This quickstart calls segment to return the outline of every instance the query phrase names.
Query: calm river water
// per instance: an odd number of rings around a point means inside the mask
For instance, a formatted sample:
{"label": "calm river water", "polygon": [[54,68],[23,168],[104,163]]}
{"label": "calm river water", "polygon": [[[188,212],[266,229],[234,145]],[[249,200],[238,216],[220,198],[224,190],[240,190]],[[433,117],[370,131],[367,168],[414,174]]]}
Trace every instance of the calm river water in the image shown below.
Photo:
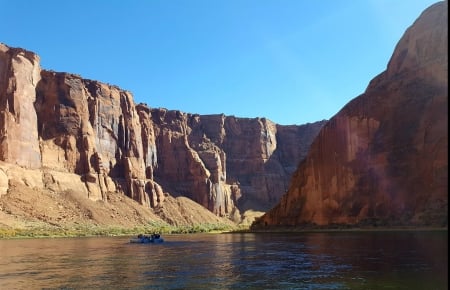
{"label": "calm river water", "polygon": [[448,289],[448,232],[335,232],[331,233],[255,234],[211,234],[165,235],[165,244],[130,244],[127,237],[33,239],[0,240],[0,289],[288,289]]}

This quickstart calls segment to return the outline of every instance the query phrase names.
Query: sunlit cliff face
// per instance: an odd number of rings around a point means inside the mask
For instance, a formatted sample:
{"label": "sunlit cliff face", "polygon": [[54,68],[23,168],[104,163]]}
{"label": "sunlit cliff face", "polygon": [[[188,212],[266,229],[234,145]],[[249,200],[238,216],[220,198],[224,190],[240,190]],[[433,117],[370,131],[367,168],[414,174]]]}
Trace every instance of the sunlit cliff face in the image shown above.
{"label": "sunlit cliff face", "polygon": [[[299,126],[280,126],[264,118],[239,118],[222,115],[201,115],[163,109],[152,109],[143,104],[135,104],[131,93],[115,86],[88,79],[69,73],[40,70],[38,55],[20,48],[12,48],[0,45],[0,161],[27,169],[37,169],[38,185],[18,179],[27,186],[41,188],[50,188],[55,191],[73,190],[90,199],[106,201],[108,192],[115,192],[126,195],[146,207],[155,208],[161,206],[168,195],[188,197],[217,215],[239,221],[241,213],[248,209],[259,211],[266,210],[273,206],[285,191],[290,177],[299,161],[303,159],[312,141],[324,123],[323,121]],[[0,168],[0,192],[5,194],[9,190],[13,171]]]}
{"label": "sunlit cliff face", "polygon": [[404,224],[439,225],[446,224],[448,208],[448,160],[448,80],[448,54],[447,1],[436,4],[427,9],[407,31],[399,42],[389,63],[387,70],[372,80],[365,93],[351,101],[325,125],[312,145],[307,157],[295,173],[289,189],[277,206],[260,219],[256,225],[303,225],[308,224],[327,225],[335,223],[346,224]]}
{"label": "sunlit cliff face", "polygon": [[[33,104],[36,98],[35,86],[40,81],[40,76],[39,57],[32,53],[19,49],[11,49],[0,43],[0,92],[3,92],[0,96],[0,160],[4,160],[18,165],[33,168],[37,168],[41,166],[37,132],[34,130],[37,119]],[[20,128],[29,128],[30,132],[25,132]]]}

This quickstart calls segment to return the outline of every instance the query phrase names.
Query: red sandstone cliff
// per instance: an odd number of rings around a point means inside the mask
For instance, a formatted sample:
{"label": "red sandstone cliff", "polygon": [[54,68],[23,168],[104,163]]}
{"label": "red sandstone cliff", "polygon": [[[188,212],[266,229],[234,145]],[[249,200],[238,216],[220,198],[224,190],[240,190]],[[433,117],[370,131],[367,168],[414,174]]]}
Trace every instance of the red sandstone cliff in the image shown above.
{"label": "red sandstone cliff", "polygon": [[448,1],[433,5],[424,11],[411,27],[407,30],[397,45],[385,72],[373,79],[364,93],[350,102],[325,125],[313,143],[305,160],[295,173],[288,191],[279,204],[263,216],[253,227],[255,228],[273,225],[301,225],[312,224],[321,225],[340,224],[401,225],[447,225],[448,211]]}
{"label": "red sandstone cliff", "polygon": [[40,79],[39,57],[33,53],[20,49],[11,49],[5,46],[0,43],[0,159],[15,164],[32,168],[37,168],[41,167],[38,137],[36,129],[37,117],[33,106],[36,96],[35,88]]}
{"label": "red sandstone cliff", "polygon": [[[204,116],[160,109],[151,109],[144,104],[135,105],[131,93],[114,86],[86,79],[76,75],[40,70],[39,57],[35,54],[19,48],[10,48],[0,43],[0,162],[0,195],[12,190],[10,184],[17,181],[24,186],[47,189],[57,193],[72,189],[92,200],[107,201],[107,192],[122,193],[150,208],[158,208],[162,206],[167,195],[188,197],[217,215],[239,220],[240,212],[249,209],[262,211],[272,207],[286,190],[289,178],[301,159],[305,156],[310,144],[324,123],[320,122],[298,126],[281,126],[263,118],[248,119],[213,115]],[[39,170],[19,178],[15,172],[26,172],[21,169],[12,169],[12,165],[27,169]]]}
{"label": "red sandstone cliff", "polygon": [[81,181],[85,184],[88,195],[92,200],[103,199],[105,192],[120,190],[143,205],[154,206],[163,201],[164,195],[161,187],[154,183],[151,176],[147,176],[154,164],[152,159],[154,147],[152,140],[152,131],[146,132],[144,143],[142,133],[148,123],[141,121],[131,94],[116,87],[84,79],[70,74],[41,71],[41,79],[36,89],[37,94],[35,106],[38,119],[37,128],[39,137],[43,168],[61,172],[75,173],[81,176]]}
{"label": "red sandstone cliff", "polygon": [[154,108],[151,112],[154,124],[158,160],[154,172],[155,180],[172,194],[186,196],[196,201],[220,216],[233,215],[236,206],[241,212],[250,209],[263,211],[268,209],[276,203],[285,191],[290,177],[299,162],[305,155],[312,141],[324,122],[320,122],[298,126],[281,126],[263,118],[248,119],[222,115],[199,115]]}

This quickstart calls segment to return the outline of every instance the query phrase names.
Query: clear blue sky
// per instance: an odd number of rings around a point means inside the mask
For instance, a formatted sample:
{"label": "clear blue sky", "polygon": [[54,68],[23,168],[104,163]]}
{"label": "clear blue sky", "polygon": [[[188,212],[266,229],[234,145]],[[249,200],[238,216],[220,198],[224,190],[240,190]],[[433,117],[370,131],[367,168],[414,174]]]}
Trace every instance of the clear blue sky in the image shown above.
{"label": "clear blue sky", "polygon": [[54,0],[0,0],[1,16],[0,42],[13,47],[21,47],[34,52],[41,56],[41,68],[78,74],[82,77],[116,85],[133,93],[136,103],[143,102],[150,106],[181,110],[188,113],[233,115],[239,117],[265,117],[279,124],[302,124],[330,118],[352,99],[363,93],[370,80],[384,70],[400,37],[425,8],[438,1],[418,0],[121,0],[76,0],[72,1]]}

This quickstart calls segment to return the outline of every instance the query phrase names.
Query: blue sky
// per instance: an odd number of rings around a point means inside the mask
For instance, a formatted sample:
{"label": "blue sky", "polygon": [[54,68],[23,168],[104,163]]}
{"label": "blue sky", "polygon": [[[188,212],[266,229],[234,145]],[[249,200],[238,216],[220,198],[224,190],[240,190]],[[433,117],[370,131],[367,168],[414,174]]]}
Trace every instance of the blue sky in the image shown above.
{"label": "blue sky", "polygon": [[22,47],[40,55],[42,68],[78,74],[82,77],[116,85],[133,93],[136,103],[143,102],[149,106],[180,110],[188,113],[233,115],[237,117],[265,117],[279,124],[303,124],[330,118],[352,99],[363,93],[370,80],[384,70],[400,37],[425,8],[438,1],[418,0],[159,0],[86,0],[68,1],[50,0],[34,1],[0,0],[2,27],[0,31],[0,42],[13,47]]}

